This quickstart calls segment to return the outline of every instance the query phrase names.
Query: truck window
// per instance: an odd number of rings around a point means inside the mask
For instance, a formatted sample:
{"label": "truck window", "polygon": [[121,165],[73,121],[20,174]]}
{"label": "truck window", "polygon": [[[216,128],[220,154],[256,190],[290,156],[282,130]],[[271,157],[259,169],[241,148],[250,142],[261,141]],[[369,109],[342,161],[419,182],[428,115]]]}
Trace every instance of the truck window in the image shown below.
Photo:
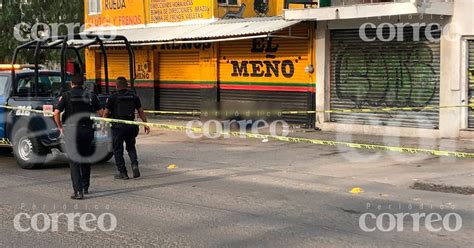
{"label": "truck window", "polygon": [[34,96],[34,88],[33,90],[34,78],[32,77],[26,77],[18,80],[18,85],[15,94],[16,96],[25,97],[29,97]]}
{"label": "truck window", "polygon": [[59,96],[61,92],[61,77],[59,76],[49,76],[48,79],[51,83],[51,91],[52,97]]}
{"label": "truck window", "polygon": [[54,97],[59,95],[61,90],[61,77],[56,75],[39,75],[39,81],[37,87],[37,96],[36,93],[36,87],[34,81],[35,81],[34,76],[30,76],[22,78],[18,80],[17,88],[15,94],[16,96],[25,97],[31,97],[35,96],[42,97]]}
{"label": "truck window", "polygon": [[8,77],[4,76],[0,76],[0,96],[3,95],[4,95],[8,81]]}

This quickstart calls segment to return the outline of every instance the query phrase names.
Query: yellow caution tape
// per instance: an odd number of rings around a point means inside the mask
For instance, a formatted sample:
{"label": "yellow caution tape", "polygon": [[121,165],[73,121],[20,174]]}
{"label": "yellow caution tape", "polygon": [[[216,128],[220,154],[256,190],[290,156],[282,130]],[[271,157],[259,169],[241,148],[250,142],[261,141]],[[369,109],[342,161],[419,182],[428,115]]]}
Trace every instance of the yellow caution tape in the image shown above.
{"label": "yellow caution tape", "polygon": [[317,111],[284,111],[280,113],[284,114],[304,114],[327,113],[378,113],[382,112],[405,111],[420,111],[431,110],[451,108],[459,108],[470,107],[474,108],[474,104],[467,105],[455,105],[439,106],[431,105],[433,106],[415,107],[398,107],[376,108],[354,109],[337,109]]}
{"label": "yellow caution tape", "polygon": [[[463,158],[474,158],[474,153],[450,151],[446,151],[438,150],[415,148],[401,147],[367,144],[352,143],[346,142],[335,141],[314,139],[291,137],[246,133],[236,132],[229,133],[223,133],[223,135],[228,135],[240,137],[243,136],[250,138],[254,138],[262,140],[268,139],[294,143],[306,143],[318,145],[339,146],[343,146],[356,149],[375,150],[416,154],[424,154],[436,156]],[[115,123],[120,123],[132,125],[137,125],[155,127],[174,130],[189,130],[195,132],[202,132],[202,128],[196,128],[163,124],[155,123],[149,123],[102,118],[94,117],[90,118],[94,120]]]}
{"label": "yellow caution tape", "polygon": [[[328,113],[379,113],[383,112],[404,111],[417,111],[432,110],[450,108],[464,108],[469,107],[474,108],[474,103],[467,105],[436,106],[414,107],[403,107],[381,108],[350,109],[335,109],[329,110],[307,111],[279,111],[274,113],[281,115],[292,115],[305,114]],[[190,115],[195,116],[204,114],[200,111],[187,111],[183,112],[175,111],[166,111],[144,110],[145,113],[153,114],[174,115]],[[22,107],[8,106],[4,105],[0,105],[1,108],[24,111],[27,112],[45,114],[51,115],[52,112],[43,111],[39,110],[29,109]],[[244,111],[241,113],[252,113],[252,111]],[[209,111],[215,113],[220,113],[217,111]],[[266,114],[268,112],[262,111]]]}
{"label": "yellow caution tape", "polygon": [[180,112],[168,111],[160,111],[148,110],[143,111],[146,113],[152,114],[156,114],[173,115],[199,115],[202,113],[199,111]]}
{"label": "yellow caution tape", "polygon": [[[415,107],[398,107],[376,108],[367,108],[359,109],[361,108],[351,109],[336,109],[328,110],[306,111],[279,111],[274,113],[280,114],[291,115],[305,114],[328,113],[379,113],[383,112],[404,111],[421,111],[441,109],[450,108],[467,108],[469,107],[474,108],[474,104],[470,104],[468,105],[457,105],[439,106],[431,105],[433,106]],[[204,113],[199,111],[185,112],[160,111],[159,111],[146,110],[145,113],[156,114],[184,115],[201,115]],[[248,112],[252,113],[252,111],[242,111],[243,114]],[[217,111],[208,111],[214,113],[220,113]],[[262,111],[266,114],[268,112]]]}
{"label": "yellow caution tape", "polygon": [[[29,109],[25,107],[18,107],[14,106],[0,105],[0,108],[8,109],[13,110],[21,111],[25,113],[34,113],[47,114],[51,114],[54,112],[49,111],[37,110],[33,109]],[[24,115],[23,113],[22,115]]]}
{"label": "yellow caution tape", "polygon": [[[395,152],[417,154],[426,154],[436,156],[463,158],[474,158],[474,153],[450,151],[447,151],[428,149],[401,147],[379,145],[354,143],[335,141],[314,139],[291,137],[268,135],[234,132],[229,133],[222,133],[228,135],[241,137],[242,136],[264,140],[274,140],[295,143],[306,143],[318,145],[339,146],[343,146],[356,149],[377,150]],[[131,125],[155,127],[165,129],[183,131],[189,130],[195,132],[202,132],[201,128],[172,125],[156,123],[149,123],[134,121],[123,120],[95,117],[91,117],[92,120],[105,122],[108,123],[119,123]],[[24,108],[0,105],[0,107],[15,110],[24,110],[37,113],[46,113],[48,112],[37,110],[29,110]]]}
{"label": "yellow caution tape", "polygon": [[173,130],[184,131],[189,130],[195,132],[202,132],[202,128],[195,128],[183,126],[169,125],[167,124],[143,122],[134,121],[122,120],[106,118],[95,117],[91,117],[91,119],[97,121],[101,121],[109,123],[126,124],[130,125],[145,126],[154,127]]}

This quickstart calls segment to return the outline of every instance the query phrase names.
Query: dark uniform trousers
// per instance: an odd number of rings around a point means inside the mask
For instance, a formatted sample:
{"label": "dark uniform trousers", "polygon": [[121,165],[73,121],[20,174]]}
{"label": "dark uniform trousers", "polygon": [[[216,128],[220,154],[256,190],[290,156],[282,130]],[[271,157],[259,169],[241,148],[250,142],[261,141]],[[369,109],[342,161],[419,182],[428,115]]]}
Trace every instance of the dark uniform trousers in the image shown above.
{"label": "dark uniform trousers", "polygon": [[127,151],[131,161],[132,166],[138,166],[138,160],[136,148],[136,138],[139,132],[139,127],[134,125],[118,124],[114,124],[112,127],[113,142],[114,156],[117,168],[120,173],[128,173],[125,165],[124,154],[124,143],[125,141]]}
{"label": "dark uniform trousers", "polygon": [[90,177],[91,169],[90,156],[92,155],[93,151],[92,143],[94,139],[94,129],[90,126],[65,126],[64,130],[66,149],[69,158],[71,171],[71,176],[73,187],[75,192],[81,192],[88,189],[90,184]]}

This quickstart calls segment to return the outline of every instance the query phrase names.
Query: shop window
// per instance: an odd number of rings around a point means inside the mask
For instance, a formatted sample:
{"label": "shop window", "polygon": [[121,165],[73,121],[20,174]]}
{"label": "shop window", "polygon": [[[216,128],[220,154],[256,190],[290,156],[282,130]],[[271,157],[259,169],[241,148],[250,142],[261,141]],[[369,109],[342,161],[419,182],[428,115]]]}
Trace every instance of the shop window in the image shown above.
{"label": "shop window", "polygon": [[91,15],[100,14],[102,11],[102,0],[89,0],[88,9],[88,14]]}
{"label": "shop window", "polygon": [[239,4],[238,1],[239,0],[218,0],[218,4],[221,5],[237,5]]}

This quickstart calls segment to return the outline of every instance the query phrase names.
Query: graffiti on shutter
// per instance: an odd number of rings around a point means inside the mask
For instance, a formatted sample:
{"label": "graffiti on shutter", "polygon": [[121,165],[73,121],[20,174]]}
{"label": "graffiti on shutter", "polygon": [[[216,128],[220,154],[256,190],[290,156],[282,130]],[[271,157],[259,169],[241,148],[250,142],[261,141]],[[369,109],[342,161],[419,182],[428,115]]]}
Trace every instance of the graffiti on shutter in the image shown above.
{"label": "graffiti on shutter", "polygon": [[[331,109],[347,109],[393,107],[418,107],[439,105],[440,59],[440,43],[431,43],[426,40],[416,41],[405,39],[401,42],[396,41],[386,42],[377,41],[371,42],[364,42],[359,37],[359,30],[332,30],[331,38]],[[427,128],[434,129],[438,128],[439,118],[439,111],[401,111],[386,113],[331,113],[331,121],[345,123]],[[413,30],[407,29],[403,37],[413,37]],[[368,32],[375,32],[375,30],[368,30]]]}

